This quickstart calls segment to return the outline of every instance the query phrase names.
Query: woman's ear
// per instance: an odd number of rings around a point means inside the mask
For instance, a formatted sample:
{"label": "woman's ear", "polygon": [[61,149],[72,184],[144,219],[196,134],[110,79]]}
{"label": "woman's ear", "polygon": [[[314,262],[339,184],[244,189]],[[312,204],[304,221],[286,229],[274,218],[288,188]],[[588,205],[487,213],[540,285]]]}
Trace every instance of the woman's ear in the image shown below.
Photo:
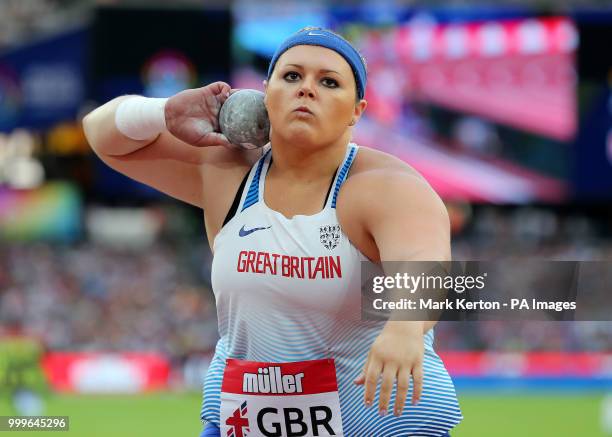
{"label": "woman's ear", "polygon": [[365,110],[367,106],[367,102],[365,99],[361,99],[360,101],[355,104],[354,112],[350,125],[351,126],[355,125],[357,121],[358,121]]}
{"label": "woman's ear", "polygon": [[264,104],[266,107],[267,109],[267,90],[268,82],[267,80],[263,80],[262,82],[264,89]]}

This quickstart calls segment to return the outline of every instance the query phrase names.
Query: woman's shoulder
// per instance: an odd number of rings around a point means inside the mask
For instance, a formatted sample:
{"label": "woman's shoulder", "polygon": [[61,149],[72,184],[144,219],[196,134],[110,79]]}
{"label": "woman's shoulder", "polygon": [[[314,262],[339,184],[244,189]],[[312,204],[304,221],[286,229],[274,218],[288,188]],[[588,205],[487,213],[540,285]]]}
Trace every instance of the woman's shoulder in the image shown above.
{"label": "woman's shoulder", "polygon": [[350,171],[347,177],[347,181],[354,176],[360,175],[360,179],[365,175],[372,176],[377,173],[386,173],[390,172],[408,175],[425,182],[424,177],[415,169],[410,165],[398,157],[386,152],[374,148],[363,146],[359,146],[359,150],[356,156]]}
{"label": "woman's shoulder", "polygon": [[415,203],[424,205],[432,203],[441,204],[442,200],[426,179],[414,168],[399,158],[388,153],[368,147],[360,147],[359,151],[339,194],[337,203],[342,210],[347,208],[352,210],[367,209],[375,204],[385,204],[389,206],[407,202]]}
{"label": "woman's shoulder", "polygon": [[[350,171],[338,195],[336,214],[344,232],[355,247],[368,258],[375,262],[380,260],[379,249],[372,235],[370,227],[371,223],[382,220],[391,212],[397,216],[404,214],[415,216],[402,208],[407,205],[433,211],[441,210],[441,200],[422,175],[411,166],[397,157],[385,152],[368,147],[360,146]],[[433,208],[427,207],[434,204]]]}

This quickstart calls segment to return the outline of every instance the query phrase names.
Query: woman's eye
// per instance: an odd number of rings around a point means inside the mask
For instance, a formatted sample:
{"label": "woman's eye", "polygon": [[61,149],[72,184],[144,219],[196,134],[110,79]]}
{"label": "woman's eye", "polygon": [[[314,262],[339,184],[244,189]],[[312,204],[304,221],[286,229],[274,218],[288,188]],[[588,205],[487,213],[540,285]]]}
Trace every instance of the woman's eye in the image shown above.
{"label": "woman's eye", "polygon": [[338,83],[336,80],[329,78],[324,78],[322,82],[326,86],[336,88],[334,87],[338,87]]}
{"label": "woman's eye", "polygon": [[296,80],[299,78],[299,74],[295,72],[289,72],[285,74],[284,78],[287,79],[292,80]]}

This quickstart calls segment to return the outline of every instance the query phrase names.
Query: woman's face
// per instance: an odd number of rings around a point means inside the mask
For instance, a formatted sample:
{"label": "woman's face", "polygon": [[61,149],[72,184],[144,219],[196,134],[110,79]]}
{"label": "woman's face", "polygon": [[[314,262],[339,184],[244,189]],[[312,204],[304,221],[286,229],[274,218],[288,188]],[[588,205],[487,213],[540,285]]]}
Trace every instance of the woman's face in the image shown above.
{"label": "woman's face", "polygon": [[264,83],[266,90],[265,101],[272,128],[272,135],[297,143],[314,144],[328,144],[339,140],[347,131],[352,121],[356,122],[365,108],[366,102],[362,100],[356,103],[356,84],[351,68],[341,55],[330,49],[318,46],[300,45],[291,48],[282,54],[278,60],[268,83]]}

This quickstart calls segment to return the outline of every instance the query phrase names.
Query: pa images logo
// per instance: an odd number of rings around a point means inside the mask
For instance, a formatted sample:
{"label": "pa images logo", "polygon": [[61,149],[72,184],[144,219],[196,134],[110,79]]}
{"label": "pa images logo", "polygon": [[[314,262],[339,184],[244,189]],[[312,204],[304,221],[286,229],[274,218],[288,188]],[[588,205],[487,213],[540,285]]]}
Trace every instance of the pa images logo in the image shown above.
{"label": "pa images logo", "polygon": [[325,248],[331,250],[337,247],[340,241],[341,237],[341,229],[339,224],[334,225],[326,225],[320,227],[320,241]]}

